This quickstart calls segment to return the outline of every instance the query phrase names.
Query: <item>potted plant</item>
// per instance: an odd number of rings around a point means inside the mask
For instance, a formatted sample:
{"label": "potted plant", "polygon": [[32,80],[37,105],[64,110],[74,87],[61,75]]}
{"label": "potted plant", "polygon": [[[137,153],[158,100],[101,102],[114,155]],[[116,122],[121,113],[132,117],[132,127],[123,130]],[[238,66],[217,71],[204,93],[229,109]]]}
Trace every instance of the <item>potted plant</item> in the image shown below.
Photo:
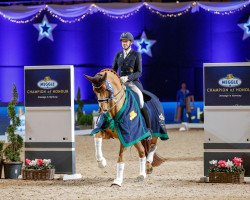
{"label": "potted plant", "polygon": [[213,160],[209,162],[211,166],[209,170],[209,182],[216,183],[242,183],[244,180],[244,173],[245,171],[243,165],[242,166],[243,161],[241,158],[235,157],[234,158],[231,162],[231,160],[226,161],[224,160],[219,160],[217,163],[217,160]]}
{"label": "potted plant", "polygon": [[77,121],[83,114],[83,110],[82,112],[83,108],[83,101],[81,99],[81,94],[80,89],[78,86],[77,98],[76,102],[78,105],[76,113],[77,113]]}
{"label": "potted plant", "polygon": [[13,179],[17,179],[18,177],[21,173],[22,161],[21,163],[20,153],[23,146],[23,139],[20,135],[16,134],[15,133],[16,129],[20,124],[20,119],[16,112],[15,108],[17,104],[18,100],[18,95],[17,90],[15,84],[13,84],[12,96],[12,100],[11,101],[8,105],[8,115],[10,119],[10,125],[8,126],[6,131],[7,135],[7,139],[8,143],[3,152],[4,152],[4,158],[5,156],[4,165],[4,170],[5,178]]}
{"label": "potted plant", "polygon": [[4,142],[2,141],[0,141],[0,179],[1,177],[2,173],[2,169],[3,155],[3,150]]}
{"label": "potted plant", "polygon": [[22,171],[22,175],[23,179],[28,180],[50,180],[54,178],[55,170],[55,169],[54,165],[51,164],[51,160],[49,159],[38,159],[32,160],[26,159],[24,168]]}
{"label": "potted plant", "polygon": [[76,112],[76,123],[79,128],[83,130],[84,129],[92,129],[93,119],[93,115],[91,114],[84,114],[83,111],[83,107],[84,105],[82,100],[81,99],[81,94],[79,86],[78,89],[76,102],[78,105]]}
{"label": "potted plant", "polygon": [[77,119],[78,126],[79,124],[80,129],[92,129],[93,127],[93,115],[91,114],[82,114],[78,120]]}

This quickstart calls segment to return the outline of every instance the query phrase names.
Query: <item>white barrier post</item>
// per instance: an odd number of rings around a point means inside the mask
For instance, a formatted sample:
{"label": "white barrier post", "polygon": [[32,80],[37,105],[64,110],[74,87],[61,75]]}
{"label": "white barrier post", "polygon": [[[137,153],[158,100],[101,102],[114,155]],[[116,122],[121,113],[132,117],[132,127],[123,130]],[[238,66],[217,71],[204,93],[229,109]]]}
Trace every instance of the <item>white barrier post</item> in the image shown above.
{"label": "white barrier post", "polygon": [[26,119],[25,124],[25,158],[34,159],[38,158],[45,159],[51,159],[53,164],[55,165],[56,173],[61,173],[75,174],[75,147],[74,124],[74,70],[73,66],[25,66],[25,115]]}
{"label": "white barrier post", "polygon": [[230,159],[231,160],[235,157],[239,157],[243,158],[245,171],[245,176],[250,176],[250,78],[250,62],[246,62],[244,63],[212,63],[204,64],[204,128],[205,132],[204,151],[204,175],[208,176],[209,162],[211,160],[225,160]]}

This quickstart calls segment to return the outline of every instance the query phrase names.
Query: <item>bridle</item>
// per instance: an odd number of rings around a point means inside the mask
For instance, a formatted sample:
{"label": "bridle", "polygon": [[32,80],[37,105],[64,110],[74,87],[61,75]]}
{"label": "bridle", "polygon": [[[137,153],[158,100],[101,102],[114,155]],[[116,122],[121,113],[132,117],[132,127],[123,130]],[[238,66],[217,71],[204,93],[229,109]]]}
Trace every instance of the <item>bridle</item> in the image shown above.
{"label": "bridle", "polygon": [[[109,105],[110,102],[113,101],[116,103],[111,107],[110,106],[107,110],[103,111],[104,114],[110,111],[111,110],[121,101],[125,94],[125,89],[124,91],[123,83],[121,88],[116,94],[112,95],[110,96],[112,97],[108,97],[101,99],[97,99],[97,100],[99,104],[106,103]],[[105,81],[99,86],[95,86],[93,83],[92,85],[94,89],[100,89],[105,83],[106,85],[106,81]],[[117,100],[117,98],[116,98],[123,90],[123,93],[121,97]],[[99,105],[100,110],[102,110],[102,109]],[[109,90],[105,89],[106,90],[110,92]]]}

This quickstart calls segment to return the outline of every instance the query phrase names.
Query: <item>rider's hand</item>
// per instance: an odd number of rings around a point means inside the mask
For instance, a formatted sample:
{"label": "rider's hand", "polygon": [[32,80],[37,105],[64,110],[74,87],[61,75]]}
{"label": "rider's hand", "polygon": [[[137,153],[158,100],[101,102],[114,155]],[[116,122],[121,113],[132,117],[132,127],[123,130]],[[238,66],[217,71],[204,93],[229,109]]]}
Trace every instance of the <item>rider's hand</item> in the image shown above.
{"label": "rider's hand", "polygon": [[121,83],[126,83],[128,80],[128,76],[124,76],[120,77],[120,80],[123,82]]}

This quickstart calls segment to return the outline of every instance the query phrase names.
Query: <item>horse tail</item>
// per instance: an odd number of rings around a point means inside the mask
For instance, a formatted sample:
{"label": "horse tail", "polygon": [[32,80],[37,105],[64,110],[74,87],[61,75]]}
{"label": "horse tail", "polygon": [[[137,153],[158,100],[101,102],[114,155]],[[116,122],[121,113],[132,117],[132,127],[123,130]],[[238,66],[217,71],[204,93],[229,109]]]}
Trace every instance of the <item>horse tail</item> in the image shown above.
{"label": "horse tail", "polygon": [[[160,156],[156,153],[155,152],[152,164],[153,168],[154,167],[160,166],[162,163],[166,161],[166,159],[161,156]],[[149,152],[151,143],[151,141],[150,140],[145,139],[141,141],[142,144],[145,150],[146,158]]]}
{"label": "horse tail", "polygon": [[162,157],[156,153],[154,155],[153,163],[152,161],[152,166],[155,167],[160,166],[163,162],[167,161],[165,160],[167,159]]}

